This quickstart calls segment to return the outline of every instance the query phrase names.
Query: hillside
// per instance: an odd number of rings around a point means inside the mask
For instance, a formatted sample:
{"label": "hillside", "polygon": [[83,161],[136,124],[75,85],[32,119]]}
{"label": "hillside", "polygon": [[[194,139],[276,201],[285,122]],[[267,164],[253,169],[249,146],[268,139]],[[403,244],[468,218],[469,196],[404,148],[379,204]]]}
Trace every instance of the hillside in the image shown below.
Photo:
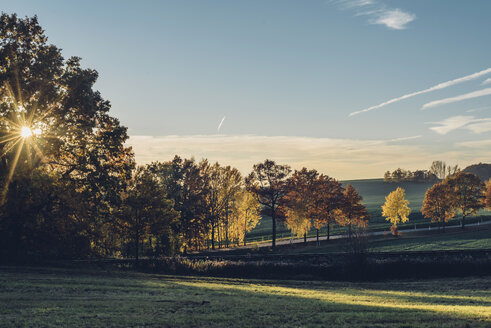
{"label": "hillside", "polygon": [[472,173],[476,175],[483,181],[488,181],[491,177],[491,164],[481,163],[477,164],[471,165],[467,167],[462,171],[465,172]]}

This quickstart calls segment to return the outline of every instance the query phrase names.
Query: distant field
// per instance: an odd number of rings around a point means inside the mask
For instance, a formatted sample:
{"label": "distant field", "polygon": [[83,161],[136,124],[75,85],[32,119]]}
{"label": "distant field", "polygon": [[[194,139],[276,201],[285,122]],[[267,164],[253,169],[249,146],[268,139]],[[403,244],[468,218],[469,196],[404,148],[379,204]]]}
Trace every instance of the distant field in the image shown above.
{"label": "distant field", "polygon": [[[344,181],[343,185],[350,184],[355,187],[363,198],[363,202],[367,208],[371,217],[368,230],[388,230],[390,225],[381,214],[381,207],[384,203],[387,195],[398,187],[404,188],[406,192],[406,197],[409,201],[412,212],[409,217],[409,223],[400,225],[400,227],[414,227],[414,224],[428,224],[429,220],[423,217],[420,212],[426,190],[431,187],[434,183],[417,183],[413,182],[391,183],[384,182],[383,179],[367,179],[365,180],[358,180]],[[267,240],[271,238],[271,219],[268,217],[264,217],[257,227],[247,235],[247,241]],[[291,235],[288,229],[280,223],[278,230],[279,237],[290,237]],[[344,233],[344,228],[335,226],[331,228],[331,233],[335,234]],[[489,211],[482,211],[480,215],[490,215]],[[320,233],[325,236],[326,232],[325,227]],[[309,235],[314,235],[316,231],[312,230]]]}
{"label": "distant field", "polygon": [[[459,229],[449,230],[444,233],[436,231],[415,233],[411,234],[402,234],[402,236],[395,238],[389,234],[385,236],[374,236],[370,238],[370,245],[369,249],[374,252],[424,251],[456,250],[479,249],[491,249],[491,225],[478,228],[477,227],[463,231]],[[333,240],[328,243],[323,241],[319,247],[311,243],[306,246],[301,244],[289,247],[278,248],[277,252],[293,254],[298,253],[318,253],[341,252],[346,250],[345,240]]]}
{"label": "distant field", "polygon": [[488,327],[491,323],[491,281],[490,277],[418,281],[397,281],[378,283],[307,282],[184,277],[130,273],[102,272],[81,272],[51,269],[0,268],[0,327],[220,327],[380,327]]}

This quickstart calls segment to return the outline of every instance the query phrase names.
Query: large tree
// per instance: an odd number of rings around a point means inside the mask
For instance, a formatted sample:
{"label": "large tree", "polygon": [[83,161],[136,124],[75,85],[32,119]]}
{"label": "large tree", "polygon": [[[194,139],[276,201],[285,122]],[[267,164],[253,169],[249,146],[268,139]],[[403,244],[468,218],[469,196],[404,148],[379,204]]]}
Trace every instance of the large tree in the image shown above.
{"label": "large tree", "polygon": [[491,178],[486,184],[486,196],[485,201],[486,207],[491,209]]}
{"label": "large tree", "polygon": [[385,198],[386,200],[382,208],[382,214],[386,219],[392,223],[391,230],[393,235],[397,235],[397,224],[401,222],[403,223],[409,221],[408,215],[410,214],[411,210],[408,205],[409,205],[409,201],[405,199],[405,190],[399,187],[393,191]]}
{"label": "large tree", "polygon": [[[173,229],[178,236],[174,247],[175,251],[180,251],[184,252],[189,248],[198,250],[205,246],[205,241],[208,235],[209,228],[207,218],[207,210],[206,201],[209,191],[209,181],[208,177],[204,172],[208,162],[197,163],[192,159],[183,159],[176,155],[173,160],[161,163],[156,161],[150,165],[150,170],[155,173],[161,186],[165,191],[166,197],[174,202],[174,208],[179,214],[179,219]],[[163,239],[167,239],[165,235]]]}
{"label": "large tree", "polygon": [[284,198],[288,191],[287,179],[291,172],[289,165],[280,165],[271,160],[265,160],[265,163],[259,163],[253,166],[253,170],[246,179],[246,184],[249,191],[254,194],[259,203],[263,206],[263,214],[271,217],[272,221],[272,247],[276,248],[276,240],[277,220],[284,217]]}
{"label": "large tree", "polygon": [[344,192],[344,197],[341,208],[338,212],[337,223],[342,226],[346,226],[348,230],[348,236],[351,238],[353,226],[366,227],[368,223],[370,217],[366,208],[362,203],[362,198],[357,191],[352,185],[348,184]]}
{"label": "large tree", "polygon": [[329,242],[331,225],[335,223],[338,212],[343,207],[344,199],[344,189],[341,183],[335,179],[323,174],[321,174],[316,181],[314,189],[315,211],[316,211],[314,225],[317,230],[317,241],[318,239],[318,231],[323,225],[327,225],[327,239]]}
{"label": "large tree", "polygon": [[299,237],[304,236],[304,242],[306,242],[307,233],[309,232],[316,217],[316,210],[314,197],[316,184],[319,174],[316,170],[309,170],[303,167],[300,171],[296,170],[288,180],[288,192],[285,198],[285,202],[287,209],[285,213],[286,214],[286,218],[285,222],[288,228]]}
{"label": "large tree", "polygon": [[461,228],[465,229],[465,220],[467,216],[476,214],[481,209],[484,207],[484,183],[475,174],[463,172],[458,172],[458,173],[446,179],[444,182],[450,186],[455,197],[455,202],[456,206],[462,215]]}
{"label": "large tree", "polygon": [[131,149],[124,146],[127,136],[125,127],[121,126],[118,120],[109,115],[110,104],[93,88],[98,76],[97,71],[81,68],[80,58],[74,57],[65,60],[57,47],[49,43],[36,18],[19,18],[15,15],[0,14],[0,148],[1,154],[0,171],[3,190],[0,204],[11,201],[8,197],[8,189],[13,181],[35,170],[54,171],[77,201],[74,210],[65,220],[74,220],[89,238],[91,247],[98,252],[104,253],[107,246],[105,242],[111,229],[108,225],[112,223],[112,210],[119,202],[119,196],[124,187],[134,165]]}
{"label": "large tree", "polygon": [[456,198],[450,185],[446,183],[437,183],[426,191],[421,212],[426,218],[430,218],[432,222],[437,221],[439,228],[442,222],[445,229],[445,223],[454,217],[456,212]]}
{"label": "large tree", "polygon": [[235,168],[229,166],[223,167],[218,162],[212,165],[204,165],[204,174],[208,175],[209,183],[209,192],[206,198],[206,204],[211,232],[211,237],[212,249],[215,249],[215,242],[218,238],[220,248],[222,245],[221,241],[224,240],[227,247],[229,242],[229,229],[230,225],[229,218],[232,200],[240,193],[243,182],[240,172]]}
{"label": "large tree", "polygon": [[135,171],[134,175],[122,197],[123,202],[119,214],[122,234],[133,241],[134,255],[137,260],[139,257],[140,244],[146,237],[153,237],[158,238],[163,234],[170,235],[173,222],[178,219],[178,214],[173,208],[173,202],[165,197],[165,190],[161,187],[155,174],[151,172],[148,167],[138,167]]}
{"label": "large tree", "polygon": [[244,188],[238,193],[233,201],[230,224],[231,230],[230,236],[237,239],[237,244],[242,243],[246,247],[246,234],[257,226],[262,217],[261,214],[261,206],[254,196]]}

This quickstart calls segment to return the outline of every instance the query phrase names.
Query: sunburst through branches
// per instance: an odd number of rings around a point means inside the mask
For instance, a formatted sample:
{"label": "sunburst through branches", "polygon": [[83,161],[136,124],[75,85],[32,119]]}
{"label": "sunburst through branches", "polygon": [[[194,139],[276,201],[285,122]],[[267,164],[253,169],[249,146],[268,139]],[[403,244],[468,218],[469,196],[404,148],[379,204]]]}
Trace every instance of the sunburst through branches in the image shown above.
{"label": "sunburst through branches", "polygon": [[[9,115],[3,115],[0,119],[0,148],[1,146],[0,160],[7,156],[14,155],[5,161],[8,174],[7,173],[0,200],[0,205],[4,203],[10,182],[14,174],[23,150],[25,149],[27,167],[33,168],[33,162],[35,156],[42,160],[44,156],[39,145],[40,138],[48,137],[44,133],[43,128],[46,129],[46,125],[41,121],[35,121],[34,114],[36,110],[35,106],[29,106],[29,109],[24,106],[21,101],[16,99],[13,94],[11,87],[5,82],[5,88],[9,97],[2,99],[3,104],[11,108]],[[20,89],[18,98],[20,99]]]}

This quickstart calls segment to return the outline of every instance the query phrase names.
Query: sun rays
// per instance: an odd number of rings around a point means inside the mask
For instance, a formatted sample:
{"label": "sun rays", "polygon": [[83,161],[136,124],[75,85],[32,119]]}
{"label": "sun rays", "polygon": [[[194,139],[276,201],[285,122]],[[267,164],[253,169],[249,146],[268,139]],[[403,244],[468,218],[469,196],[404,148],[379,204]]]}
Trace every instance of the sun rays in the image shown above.
{"label": "sun rays", "polygon": [[[8,189],[8,187],[19,162],[25,152],[25,162],[29,169],[35,168],[33,164],[36,157],[43,161],[44,157],[39,144],[42,139],[48,137],[45,133],[47,129],[46,124],[35,119],[37,110],[36,105],[23,105],[22,100],[20,86],[18,92],[18,97],[15,97],[13,90],[6,81],[4,87],[5,92],[1,103],[9,109],[8,115],[4,114],[0,119],[0,149],[1,147],[0,159],[3,159],[8,173],[5,178],[4,184],[0,198],[0,206],[4,202]],[[53,108],[51,108],[38,116],[43,120]],[[13,157],[5,159],[8,154],[13,154]]]}

